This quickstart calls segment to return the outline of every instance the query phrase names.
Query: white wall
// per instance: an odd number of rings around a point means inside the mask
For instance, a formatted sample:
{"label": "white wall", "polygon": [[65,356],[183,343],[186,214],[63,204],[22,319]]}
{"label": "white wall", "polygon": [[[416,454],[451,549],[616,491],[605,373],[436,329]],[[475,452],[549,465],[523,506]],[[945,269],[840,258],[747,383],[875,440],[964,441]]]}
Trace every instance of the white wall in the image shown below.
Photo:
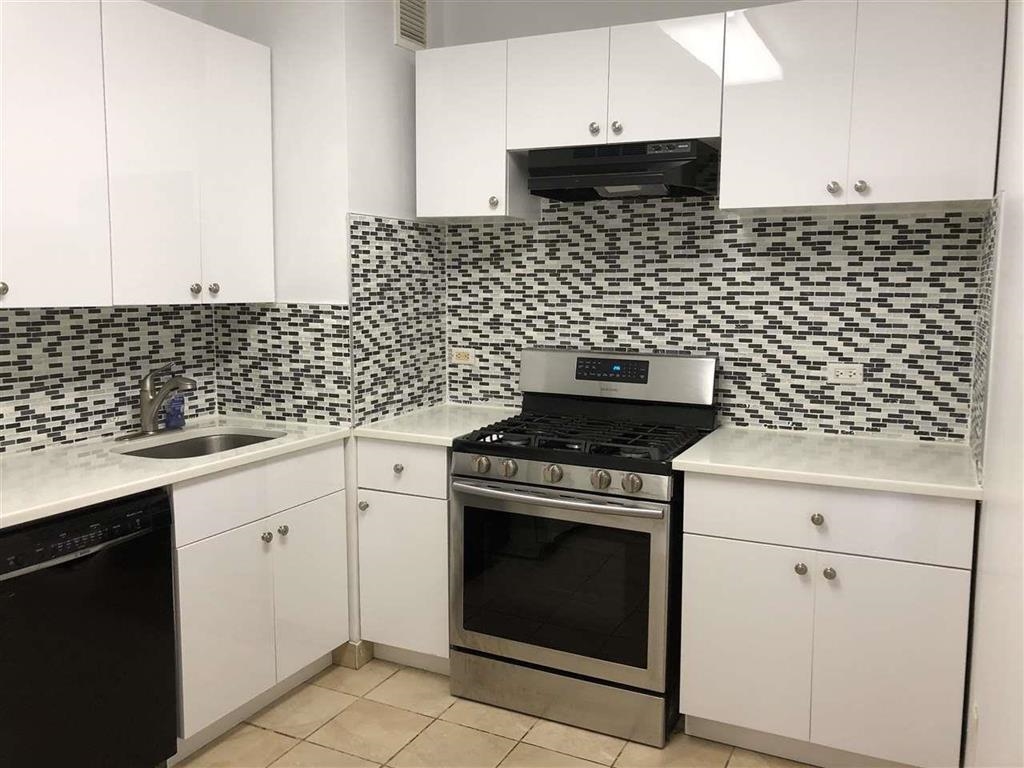
{"label": "white wall", "polygon": [[1024,121],[1022,115],[1024,32],[1024,2],[1011,0],[1010,6],[998,181],[1001,196],[1000,227],[994,307],[984,473],[985,498],[980,520],[971,669],[971,707],[977,706],[978,723],[970,712],[965,764],[982,768],[1018,768],[1024,765],[1024,574],[1024,416],[1024,365],[1021,358],[1024,347],[1024,270],[1024,151]]}

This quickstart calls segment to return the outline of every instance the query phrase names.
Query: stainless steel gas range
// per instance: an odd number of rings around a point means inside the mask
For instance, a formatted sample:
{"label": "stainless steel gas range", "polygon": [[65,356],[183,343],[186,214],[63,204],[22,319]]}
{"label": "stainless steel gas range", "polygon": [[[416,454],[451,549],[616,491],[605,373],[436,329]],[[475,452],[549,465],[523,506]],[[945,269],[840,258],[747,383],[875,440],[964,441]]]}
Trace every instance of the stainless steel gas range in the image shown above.
{"label": "stainless steel gas range", "polygon": [[682,488],[680,475],[672,475],[671,460],[714,428],[715,358],[533,350],[525,350],[521,365],[522,413],[453,441],[450,579],[451,686],[453,694],[662,747],[678,716]]}

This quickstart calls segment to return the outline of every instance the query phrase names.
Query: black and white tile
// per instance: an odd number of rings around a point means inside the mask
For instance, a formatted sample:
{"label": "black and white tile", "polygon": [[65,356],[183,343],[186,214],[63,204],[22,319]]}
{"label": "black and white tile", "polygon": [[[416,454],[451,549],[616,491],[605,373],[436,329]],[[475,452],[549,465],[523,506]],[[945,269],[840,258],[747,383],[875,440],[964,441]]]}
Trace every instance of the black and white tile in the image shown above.
{"label": "black and white tile", "polygon": [[981,478],[983,466],[990,358],[993,291],[997,257],[999,204],[996,200],[986,216],[979,262],[978,309],[975,316],[974,335],[974,351],[969,440],[978,474]]}
{"label": "black and white tile", "polygon": [[[743,215],[719,210],[714,200],[689,199],[680,201],[610,201],[547,205],[539,222],[523,224],[453,224],[448,226],[448,342],[451,347],[472,347],[480,358],[477,366],[449,365],[449,396],[454,402],[515,401],[519,350],[531,346],[716,354],[720,357],[719,403],[723,422],[764,427],[956,440],[967,437],[971,398],[975,314],[978,308],[979,270],[987,209],[973,204],[885,211],[823,209],[766,215]],[[831,362],[862,363],[865,383],[854,387],[828,384],[824,367]]]}

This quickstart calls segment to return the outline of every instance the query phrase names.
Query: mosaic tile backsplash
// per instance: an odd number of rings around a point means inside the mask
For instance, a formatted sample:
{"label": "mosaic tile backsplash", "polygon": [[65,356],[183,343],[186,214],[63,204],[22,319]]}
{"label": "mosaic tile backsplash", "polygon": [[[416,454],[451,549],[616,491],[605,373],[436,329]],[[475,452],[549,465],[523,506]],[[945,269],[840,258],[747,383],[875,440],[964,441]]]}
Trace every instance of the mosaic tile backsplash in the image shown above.
{"label": "mosaic tile backsplash", "polygon": [[445,252],[442,226],[369,216],[352,216],[350,220],[350,255],[352,275],[352,292],[351,296],[355,424],[375,421],[443,402],[446,394],[445,349]]}
{"label": "mosaic tile backsplash", "polygon": [[[974,205],[885,212],[821,209],[794,215],[749,216],[718,210],[715,200],[691,199],[676,201],[609,201],[547,205],[538,223],[448,225],[448,345],[476,349],[478,366],[449,365],[449,397],[455,402],[515,401],[519,352],[524,345],[713,354],[720,356],[719,404],[722,420],[733,424],[842,433],[874,433],[924,439],[965,439],[968,431],[981,248],[988,209]],[[827,383],[825,367],[828,362],[862,362],[865,383],[852,387]]]}
{"label": "mosaic tile backsplash", "polygon": [[990,353],[993,292],[998,243],[998,225],[999,209],[998,202],[994,202],[985,219],[979,265],[978,308],[975,319],[974,336],[974,363],[969,430],[969,440],[979,477],[981,477],[984,454],[985,431],[987,412],[986,407],[989,376],[989,357]]}

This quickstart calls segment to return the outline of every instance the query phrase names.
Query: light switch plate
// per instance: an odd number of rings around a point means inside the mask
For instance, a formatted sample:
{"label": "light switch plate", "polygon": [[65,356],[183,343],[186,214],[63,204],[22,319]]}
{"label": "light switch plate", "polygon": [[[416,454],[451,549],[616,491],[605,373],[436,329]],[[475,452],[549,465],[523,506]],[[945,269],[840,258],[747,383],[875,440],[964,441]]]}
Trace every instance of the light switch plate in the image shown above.
{"label": "light switch plate", "polygon": [[861,364],[827,364],[827,377],[829,383],[838,384],[859,384],[863,382],[863,370]]}

